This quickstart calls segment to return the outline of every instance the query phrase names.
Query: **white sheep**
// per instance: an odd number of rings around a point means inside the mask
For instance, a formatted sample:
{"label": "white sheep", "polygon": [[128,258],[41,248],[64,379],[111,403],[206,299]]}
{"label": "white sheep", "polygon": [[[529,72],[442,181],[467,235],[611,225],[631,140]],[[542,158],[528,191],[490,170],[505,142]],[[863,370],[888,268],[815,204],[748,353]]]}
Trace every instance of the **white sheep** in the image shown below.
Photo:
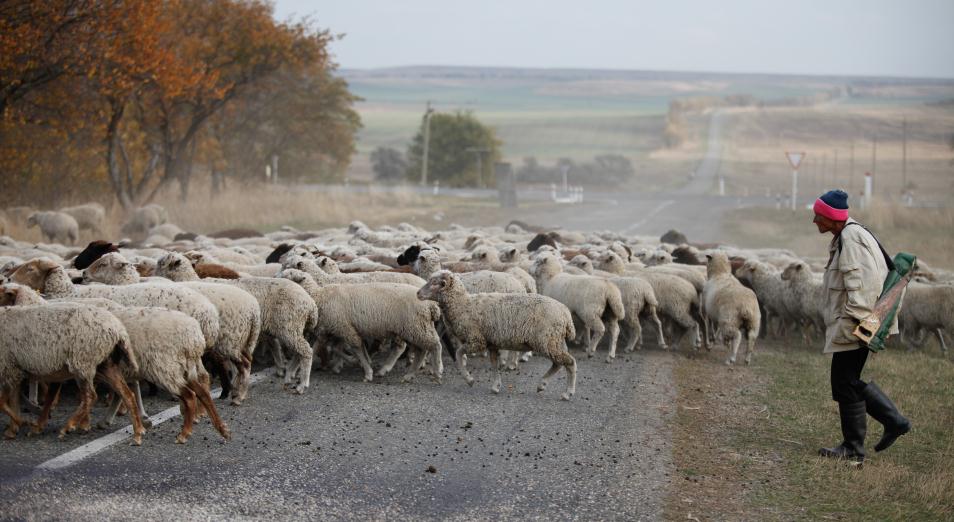
{"label": "white sheep", "polygon": [[140,445],[144,430],[132,393],[126,384],[117,363],[125,359],[131,368],[139,368],[135,356],[130,349],[130,341],[127,331],[120,321],[108,311],[76,304],[49,304],[45,305],[6,306],[0,307],[0,406],[12,420],[4,434],[7,439],[15,437],[22,421],[19,417],[19,389],[21,381],[28,375],[41,380],[54,381],[74,379],[79,388],[80,404],[60,431],[60,439],[77,428],[87,432],[90,428],[90,413],[96,398],[94,379],[105,381],[123,400],[133,422],[133,442]]}
{"label": "white sheep", "polygon": [[916,282],[910,282],[907,288],[899,314],[899,326],[902,334],[901,338],[908,345],[909,349],[915,346],[923,346],[925,332],[934,333],[940,344],[942,351],[946,356],[948,351],[943,334],[945,330],[950,336],[954,331],[954,286],[945,284],[933,285]]}
{"label": "white sheep", "polygon": [[276,263],[264,264],[245,264],[225,261],[221,261],[214,255],[208,252],[202,251],[189,251],[183,255],[190,260],[193,265],[220,265],[240,273],[252,276],[265,277],[272,278],[282,269],[282,265]]}
{"label": "white sheep", "polygon": [[568,401],[575,392],[577,362],[568,352],[566,341],[576,337],[570,310],[555,299],[540,295],[489,293],[469,294],[458,276],[447,271],[440,271],[432,276],[426,285],[417,292],[417,298],[436,301],[440,306],[454,335],[463,344],[455,351],[458,367],[468,384],[473,385],[474,380],[466,368],[466,353],[479,353],[489,349],[494,376],[492,391],[499,394],[501,379],[497,358],[500,350],[530,351],[549,358],[552,364],[539,385],[537,391],[543,391],[549,378],[562,367],[567,371],[567,388],[561,398]]}
{"label": "white sheep", "polygon": [[35,226],[39,227],[42,233],[47,240],[53,242],[60,242],[71,245],[75,244],[79,237],[79,226],[76,220],[73,216],[61,212],[51,211],[41,212],[33,212],[28,216],[26,224],[28,228]]}
{"label": "white sheep", "polygon": [[149,230],[157,226],[168,222],[168,213],[164,208],[156,204],[148,204],[133,211],[128,220],[121,228],[122,233],[130,235],[137,239],[141,239],[148,235]]}
{"label": "white sheep", "polygon": [[[216,308],[220,327],[219,334],[210,354],[218,364],[230,363],[236,367],[235,392],[232,396],[232,405],[240,405],[247,395],[253,353],[261,331],[261,311],[257,300],[247,292],[234,286],[203,281],[189,281],[175,284],[195,291],[204,296]],[[139,274],[135,267],[118,253],[107,253],[90,265],[84,273],[84,280],[111,285],[125,285],[136,284],[141,281]],[[228,376],[223,376],[223,398],[230,395],[231,388]],[[168,279],[152,278],[152,280],[160,280],[172,284]]]}
{"label": "white sheep", "polygon": [[782,272],[781,279],[786,282],[788,290],[785,294],[786,298],[786,306],[797,322],[803,326],[802,330],[805,342],[809,342],[810,331],[808,327],[813,326],[818,333],[825,333],[824,307],[827,297],[825,288],[821,280],[815,277],[808,264],[802,261],[789,264]]}
{"label": "white sheep", "polygon": [[[424,284],[424,280],[416,275],[407,273],[395,272],[374,271],[368,272],[342,273],[337,263],[333,260],[325,256],[317,256],[314,261],[318,268],[327,274],[334,276],[337,283],[345,283],[352,284],[376,282],[406,284],[419,287]],[[290,261],[282,266],[289,267]]]}
{"label": "white sheep", "polygon": [[591,357],[595,354],[597,345],[608,327],[610,338],[610,353],[615,354],[619,330],[618,321],[626,317],[619,289],[611,283],[598,277],[566,274],[562,272],[562,266],[558,258],[550,253],[537,256],[531,269],[531,273],[536,279],[538,291],[543,295],[553,298],[567,306],[570,310],[584,325],[584,335],[587,354]]}
{"label": "white sheep", "polygon": [[[276,365],[284,374],[286,386],[290,386],[297,373],[288,371],[282,353],[282,347],[288,348],[294,356],[289,367],[300,369],[301,374],[294,391],[301,395],[310,384],[310,375],[313,352],[311,347],[304,337],[305,332],[314,330],[317,320],[317,310],[311,297],[297,285],[287,280],[275,278],[244,277],[236,280],[213,280],[218,283],[231,285],[240,288],[253,296],[259,304],[261,315],[261,336],[271,343],[273,357]],[[159,260],[155,274],[176,281],[200,281],[189,261],[182,254],[170,253]]]}
{"label": "white sheep", "polygon": [[765,313],[766,331],[771,320],[775,319],[775,334],[780,335],[784,332],[785,326],[791,315],[788,310],[786,295],[788,291],[788,284],[781,279],[781,272],[772,265],[758,260],[751,259],[744,262],[742,266],[736,271],[736,277],[755,291],[760,304],[764,309]]}
{"label": "white sheep", "polygon": [[105,209],[100,203],[88,203],[86,204],[63,208],[59,211],[70,215],[77,221],[80,230],[89,230],[95,234],[102,234],[106,218]]}
{"label": "white sheep", "polygon": [[[755,349],[755,344],[760,328],[760,312],[756,295],[751,289],[745,287],[732,273],[728,258],[723,252],[715,252],[707,255],[707,280],[703,293],[703,309],[706,317],[716,328],[715,339],[721,339],[731,347],[731,353],[725,364],[734,364],[744,331],[747,341],[745,363],[750,365]],[[708,325],[705,340],[706,347],[708,350]]]}
{"label": "white sheep", "polygon": [[[370,283],[353,285],[341,284],[318,286],[309,274],[295,269],[282,270],[281,276],[301,285],[313,299],[318,309],[319,320],[315,328],[316,348],[324,348],[331,342],[342,342],[356,355],[364,370],[364,380],[371,383],[373,374],[365,344],[366,339],[387,341],[398,339],[422,351],[422,362],[428,354],[435,359],[435,369],[439,380],[441,375],[441,343],[434,325],[441,318],[439,307],[433,303],[420,302],[416,297],[417,287],[394,283]],[[417,371],[418,365],[412,365],[411,371],[402,378],[404,382],[409,381]]]}

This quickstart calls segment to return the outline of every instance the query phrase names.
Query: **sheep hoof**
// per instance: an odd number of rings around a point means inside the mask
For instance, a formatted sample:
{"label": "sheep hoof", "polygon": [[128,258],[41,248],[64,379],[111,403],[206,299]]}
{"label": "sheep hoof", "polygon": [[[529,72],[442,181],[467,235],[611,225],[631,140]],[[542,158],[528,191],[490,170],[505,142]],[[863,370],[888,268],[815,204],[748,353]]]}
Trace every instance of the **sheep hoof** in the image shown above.
{"label": "sheep hoof", "polygon": [[187,441],[189,437],[186,435],[180,433],[176,438],[176,444],[185,444]]}
{"label": "sheep hoof", "polygon": [[[104,420],[97,423],[96,428],[102,430],[106,430],[110,428],[112,424],[113,423],[108,421]],[[143,424],[145,427],[145,420],[143,420]]]}
{"label": "sheep hoof", "polygon": [[569,401],[571,397],[571,394],[567,393],[565,393],[561,395],[561,400],[565,401]]}
{"label": "sheep hoof", "polygon": [[306,390],[307,386],[303,385],[299,385],[294,388],[293,394],[300,395],[304,394],[305,390]]}
{"label": "sheep hoof", "polygon": [[607,356],[605,360],[606,363],[612,363],[614,358],[616,358],[613,356]]}
{"label": "sheep hoof", "polygon": [[726,360],[726,365],[727,365],[731,366],[735,362],[732,358]]}
{"label": "sheep hoof", "polygon": [[380,369],[374,374],[379,377],[383,377],[387,375],[388,372],[382,369]]}
{"label": "sheep hoof", "polygon": [[491,390],[494,394],[499,394],[500,390],[500,388],[498,387],[492,387]]}
{"label": "sheep hoof", "polygon": [[17,431],[10,428],[8,428],[8,429],[4,431],[4,438],[7,440],[12,440],[16,438],[17,432]]}
{"label": "sheep hoof", "polygon": [[224,440],[229,441],[231,440],[232,436],[231,432],[226,428],[225,428],[221,434]]}
{"label": "sheep hoof", "polygon": [[230,402],[231,405],[234,406],[239,406],[243,403],[242,402],[240,399],[233,397],[233,398]]}
{"label": "sheep hoof", "polygon": [[153,427],[153,423],[150,417],[146,416],[145,416],[141,419],[142,425],[145,428],[151,428]]}
{"label": "sheep hoof", "polygon": [[466,381],[469,386],[473,387],[475,383],[475,381],[473,378],[470,378],[466,379]]}
{"label": "sheep hoof", "polygon": [[592,358],[595,354],[595,350],[594,352],[587,351],[587,356],[588,358]]}
{"label": "sheep hoof", "polygon": [[537,392],[542,392],[545,390],[546,386],[545,384],[539,384],[537,388]]}
{"label": "sheep hoof", "polygon": [[274,374],[277,377],[284,377],[286,373],[285,369],[276,367]]}
{"label": "sheep hoof", "polygon": [[[405,375],[407,376],[402,377],[401,382],[402,383],[407,383],[411,381],[413,377]],[[366,381],[369,382],[371,381]]]}

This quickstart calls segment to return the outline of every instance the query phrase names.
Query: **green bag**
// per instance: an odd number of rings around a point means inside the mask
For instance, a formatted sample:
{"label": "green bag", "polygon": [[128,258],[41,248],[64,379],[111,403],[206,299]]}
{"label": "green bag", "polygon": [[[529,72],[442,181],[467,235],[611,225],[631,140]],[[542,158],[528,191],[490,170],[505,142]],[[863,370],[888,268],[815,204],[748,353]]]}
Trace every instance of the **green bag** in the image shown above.
{"label": "green bag", "polygon": [[[907,285],[911,278],[917,262],[916,255],[902,252],[893,257],[893,267],[884,281],[882,293],[879,299],[879,303],[888,296],[891,290],[900,284]],[[876,352],[884,349],[886,340],[889,336],[889,330],[895,319],[902,303],[901,292],[894,292],[895,296],[891,303],[885,303],[890,305],[877,330],[868,343],[868,348]]]}

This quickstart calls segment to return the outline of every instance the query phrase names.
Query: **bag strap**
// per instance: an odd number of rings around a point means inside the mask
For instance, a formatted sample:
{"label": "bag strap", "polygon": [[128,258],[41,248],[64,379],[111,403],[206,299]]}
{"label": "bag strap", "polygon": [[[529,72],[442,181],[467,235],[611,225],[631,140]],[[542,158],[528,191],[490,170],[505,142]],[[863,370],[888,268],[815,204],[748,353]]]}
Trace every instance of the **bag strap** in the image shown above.
{"label": "bag strap", "polygon": [[[846,223],[845,227],[852,225],[858,225],[870,234],[875,241],[876,241],[885,261],[889,271],[894,271],[896,268],[891,258],[875,235],[866,227],[860,223],[854,221]],[[840,235],[839,237],[838,248],[839,253],[841,252],[842,244]]]}

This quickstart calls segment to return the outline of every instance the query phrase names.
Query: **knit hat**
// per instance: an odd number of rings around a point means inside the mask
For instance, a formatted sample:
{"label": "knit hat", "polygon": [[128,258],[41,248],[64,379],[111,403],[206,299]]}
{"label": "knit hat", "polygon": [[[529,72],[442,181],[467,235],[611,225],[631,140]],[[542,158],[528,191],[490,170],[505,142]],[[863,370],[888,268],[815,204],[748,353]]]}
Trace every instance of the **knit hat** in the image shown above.
{"label": "knit hat", "polygon": [[848,194],[841,190],[836,189],[827,192],[818,198],[814,204],[813,209],[816,214],[826,217],[835,221],[846,221],[848,218]]}

